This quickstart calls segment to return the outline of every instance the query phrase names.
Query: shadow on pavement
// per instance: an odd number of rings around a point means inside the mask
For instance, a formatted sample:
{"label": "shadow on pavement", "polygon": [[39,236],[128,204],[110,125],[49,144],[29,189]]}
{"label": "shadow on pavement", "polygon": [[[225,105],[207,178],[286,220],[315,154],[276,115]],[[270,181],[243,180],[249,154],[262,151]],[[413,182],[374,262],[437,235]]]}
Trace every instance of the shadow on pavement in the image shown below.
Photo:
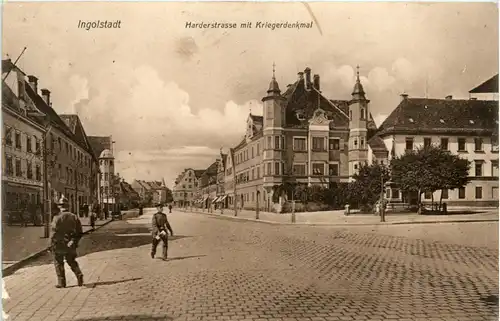
{"label": "shadow on pavement", "polygon": [[73,319],[73,321],[107,321],[111,320],[120,321],[131,321],[135,320],[148,321],[170,321],[174,320],[174,318],[170,316],[164,315],[166,316],[162,316],[140,315],[122,315],[120,316],[101,317],[83,318]]}
{"label": "shadow on pavement", "polygon": [[197,258],[206,257],[206,255],[192,255],[192,256],[176,257],[168,258],[167,262],[168,261],[172,261],[188,259],[193,258]]}
{"label": "shadow on pavement", "polygon": [[[149,228],[133,226],[133,227],[125,222],[117,221],[116,223],[112,223],[104,229],[99,229],[81,239],[77,252],[79,258],[93,253],[128,248],[133,248],[151,244],[152,240],[152,236]],[[48,264],[52,263],[52,258],[49,251],[42,256],[27,265],[28,267]],[[169,236],[169,243],[181,239],[192,236],[178,235],[173,236]]]}
{"label": "shadow on pavement", "polygon": [[119,280],[113,281],[103,281],[86,284],[84,284],[85,287],[90,288],[95,288],[96,286],[100,286],[111,285],[135,281],[143,279],[141,278],[132,278],[130,279]]}

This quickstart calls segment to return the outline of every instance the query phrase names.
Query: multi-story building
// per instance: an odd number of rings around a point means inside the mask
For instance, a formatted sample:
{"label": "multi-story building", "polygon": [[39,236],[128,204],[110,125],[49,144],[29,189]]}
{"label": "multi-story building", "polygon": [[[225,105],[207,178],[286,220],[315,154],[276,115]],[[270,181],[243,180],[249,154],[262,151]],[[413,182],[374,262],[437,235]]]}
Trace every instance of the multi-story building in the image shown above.
{"label": "multi-story building", "polygon": [[187,168],[177,178],[172,192],[175,205],[180,207],[192,205],[194,200],[198,199],[198,181],[201,176],[206,170],[195,170],[191,168]]}
{"label": "multi-story building", "polygon": [[[389,160],[393,157],[404,154],[406,150],[413,150],[420,146],[436,145],[469,160],[472,164],[470,171],[470,181],[468,185],[462,188],[454,190],[443,190],[443,201],[452,206],[498,206],[498,100],[478,100],[476,96],[468,100],[458,100],[448,96],[444,99],[411,98],[404,94],[400,103],[381,125],[376,135],[383,140],[386,147],[390,151]],[[388,188],[386,197],[393,202],[402,201],[406,203],[416,203],[417,195],[404,195],[396,188]],[[441,198],[441,190],[433,194],[426,192],[422,202],[427,203]],[[494,90],[498,94],[498,82]],[[485,89],[480,92],[485,93]]]}
{"label": "multi-story building", "polygon": [[44,197],[43,192],[44,188],[43,177],[43,142],[46,129],[39,116],[33,116],[37,111],[26,94],[24,78],[25,74],[19,69],[14,66],[10,60],[3,60],[2,65],[2,79],[8,74],[7,78],[2,83],[2,103],[3,137],[2,148],[3,152],[2,171],[2,198],[3,202],[2,207],[5,219],[11,213],[19,211],[23,207],[35,204],[40,206]]}
{"label": "multi-story building", "polygon": [[196,194],[198,197],[195,201],[200,204],[201,207],[206,209],[211,208],[214,206],[217,199],[217,186],[218,188],[217,180],[219,164],[222,160],[218,159],[208,167],[199,178],[197,186],[198,190]]}
{"label": "multi-story building", "polygon": [[47,174],[51,197],[54,201],[64,195],[68,198],[70,210],[79,215],[81,204],[90,204],[94,201],[93,196],[97,194],[92,189],[91,182],[97,172],[97,162],[94,156],[84,129],[78,117],[74,115],[60,117],[52,107],[49,90],[42,88],[40,97],[37,86],[39,80],[34,76],[28,76],[29,83],[25,83],[25,90],[28,98],[40,113],[44,115],[43,121],[47,129],[45,143]]}
{"label": "multi-story building", "polygon": [[99,156],[99,199],[99,203],[103,205],[105,209],[110,210],[116,203],[115,192],[114,188],[116,184],[115,169],[115,159],[112,151],[108,149],[104,149]]}
{"label": "multi-story building", "polygon": [[163,203],[171,201],[171,191],[167,188],[163,179],[161,181],[152,181],[134,180],[131,186],[137,193],[142,201],[141,202],[155,204],[153,203]]}
{"label": "multi-story building", "polygon": [[97,195],[97,202],[103,209],[106,196],[110,194],[111,179],[114,175],[114,165],[113,144],[112,136],[89,136],[88,139],[93,152],[94,157],[98,160],[98,170],[93,181],[94,186],[93,190],[95,190]]}
{"label": "multi-story building", "polygon": [[282,95],[274,74],[263,102],[263,116],[248,115],[245,138],[235,147],[230,149],[225,168],[224,187],[227,197],[226,206],[236,206],[240,208],[260,208],[279,211],[285,195],[276,193],[278,186],[290,182],[301,184],[326,186],[333,182],[348,182],[361,164],[368,161],[369,155],[381,160],[387,160],[387,150],[379,137],[374,136],[376,127],[369,111],[369,103],[358,75],[350,100],[331,100],[323,95],[320,88],[320,75],[314,75],[311,79],[311,70],[307,67],[304,72],[299,72],[297,79]]}

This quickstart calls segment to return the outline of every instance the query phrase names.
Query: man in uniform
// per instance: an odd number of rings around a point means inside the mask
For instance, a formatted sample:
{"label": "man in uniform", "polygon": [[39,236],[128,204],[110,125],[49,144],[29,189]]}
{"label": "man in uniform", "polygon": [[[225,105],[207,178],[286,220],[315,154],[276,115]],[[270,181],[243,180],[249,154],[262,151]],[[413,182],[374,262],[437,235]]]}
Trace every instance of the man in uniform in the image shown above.
{"label": "man in uniform", "polygon": [[54,262],[56,273],[58,279],[57,288],[62,288],[66,287],[66,281],[64,263],[64,259],[75,274],[79,286],[83,286],[83,275],[76,260],[77,254],[76,250],[79,242],[83,234],[82,226],[78,217],[74,214],[68,211],[68,207],[69,203],[67,198],[62,195],[57,205],[58,208],[52,222],[51,251],[53,255]]}
{"label": "man in uniform", "polygon": [[163,204],[157,204],[157,213],[153,215],[152,220],[152,234],[153,238],[152,242],[151,257],[153,258],[155,257],[157,246],[161,240],[163,244],[163,255],[162,259],[167,261],[168,241],[168,236],[167,229],[173,237],[173,231],[171,227],[167,218],[166,214],[163,213]]}

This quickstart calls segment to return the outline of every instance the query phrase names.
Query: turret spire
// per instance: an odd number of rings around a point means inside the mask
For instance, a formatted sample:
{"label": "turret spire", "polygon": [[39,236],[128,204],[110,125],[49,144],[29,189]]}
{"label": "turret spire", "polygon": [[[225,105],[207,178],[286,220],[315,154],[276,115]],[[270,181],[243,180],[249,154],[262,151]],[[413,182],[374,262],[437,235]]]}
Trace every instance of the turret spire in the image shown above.
{"label": "turret spire", "polygon": [[365,93],[362,85],[360,80],[359,71],[360,68],[358,64],[356,68],[357,69],[356,74],[356,82],[352,93],[353,99],[354,100],[365,100]]}
{"label": "turret spire", "polygon": [[276,80],[275,75],[275,64],[273,61],[273,76],[269,86],[269,88],[267,92],[268,94],[268,96],[276,96],[280,95],[280,91],[279,86]]}

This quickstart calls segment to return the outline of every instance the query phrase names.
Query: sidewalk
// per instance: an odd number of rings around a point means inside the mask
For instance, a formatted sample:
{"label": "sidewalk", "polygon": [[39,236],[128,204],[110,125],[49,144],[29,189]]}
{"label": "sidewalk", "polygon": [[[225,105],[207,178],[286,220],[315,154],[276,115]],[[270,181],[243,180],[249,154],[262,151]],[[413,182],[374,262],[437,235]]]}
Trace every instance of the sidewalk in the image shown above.
{"label": "sidewalk", "polygon": [[477,210],[479,213],[469,214],[429,215],[420,215],[412,213],[387,213],[385,217],[385,222],[380,222],[380,217],[373,214],[352,214],[348,216],[344,216],[344,211],[304,212],[295,214],[296,218],[293,224],[291,220],[293,216],[289,213],[280,214],[267,212],[260,212],[257,221],[255,211],[243,210],[238,211],[237,217],[234,216],[234,210],[230,209],[224,209],[222,216],[219,210],[209,213],[205,210],[203,213],[201,210],[195,211],[185,211],[192,213],[210,215],[223,218],[262,222],[272,224],[317,225],[343,225],[347,226],[352,225],[380,225],[440,223],[472,222],[495,221],[499,221],[499,214],[498,209],[489,209]]}
{"label": "sidewalk", "polygon": [[[49,239],[44,238],[44,226],[35,226],[21,227],[17,225],[11,226],[4,224],[2,226],[2,271],[11,268],[15,265],[47,249],[49,244]],[[91,229],[88,218],[80,218],[82,223],[84,233],[88,233]],[[96,229],[97,229],[105,225],[111,221],[111,219],[106,220],[97,220],[96,225]]]}

